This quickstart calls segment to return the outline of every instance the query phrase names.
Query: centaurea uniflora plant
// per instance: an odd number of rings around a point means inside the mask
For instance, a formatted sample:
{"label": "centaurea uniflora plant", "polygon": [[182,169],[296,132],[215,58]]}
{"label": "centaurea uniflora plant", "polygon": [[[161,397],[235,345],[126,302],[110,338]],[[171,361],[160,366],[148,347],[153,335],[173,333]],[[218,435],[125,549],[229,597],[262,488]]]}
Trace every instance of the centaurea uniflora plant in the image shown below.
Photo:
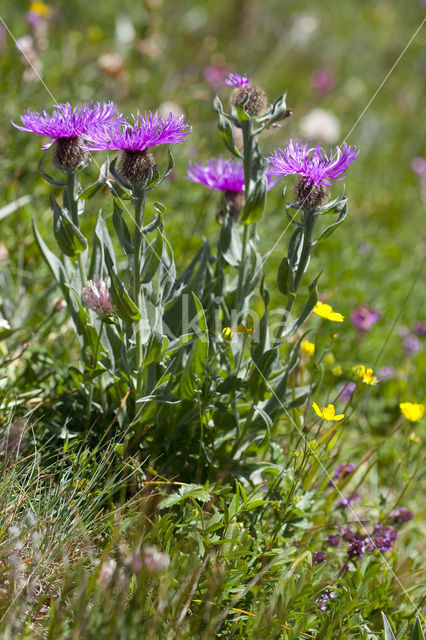
{"label": "centaurea uniflora plant", "polygon": [[[44,177],[56,186],[65,187],[61,203],[51,195],[54,233],[60,252],[49,250],[34,221],[34,233],[39,247],[65,298],[82,348],[81,390],[88,398],[88,412],[101,405],[109,423],[131,430],[126,446],[133,447],[147,459],[159,460],[165,474],[171,460],[182,469],[182,478],[193,478],[194,469],[200,478],[219,465],[228,473],[240,463],[242,452],[269,445],[265,435],[285,412],[306,402],[310,391],[291,374],[297,370],[303,336],[299,334],[284,358],[284,343],[296,335],[315,308],[329,319],[340,322],[344,318],[325,303],[318,303],[317,278],[310,283],[308,296],[297,316],[288,322],[313,246],[334,231],[346,217],[346,197],[326,203],[332,180],[341,180],[359,151],[346,145],[327,155],[320,145],[313,147],[299,141],[291,141],[266,159],[260,148],[261,133],[292,115],[284,94],[268,105],[265,93],[245,76],[231,73],[226,82],[233,88],[229,114],[217,97],[214,102],[219,131],[231,156],[189,164],[187,189],[195,182],[224,195],[217,248],[205,241],[180,275],[176,273],[173,251],[166,237],[164,206],[151,196],[174,166],[170,147],[168,167],[160,173],[164,155],[162,147],[186,142],[192,129],[183,117],[161,116],[155,111],[124,118],[112,103],[55,107],[53,116],[27,111],[21,116],[22,129],[50,137],[49,145],[61,148],[61,161],[54,150],[54,164],[66,173],[66,183],[45,174],[43,158],[40,168]],[[290,174],[297,174],[296,203],[285,203],[285,212],[296,228],[277,276],[278,290],[286,297],[285,317],[274,336],[270,321],[270,297],[262,273],[265,260],[257,248],[269,191]],[[120,156],[104,160],[96,183],[82,187],[78,180],[86,168],[85,153],[118,152]],[[100,210],[90,238],[84,235],[79,224],[85,206],[92,206],[103,190],[103,198],[111,198],[110,213]],[[322,420],[316,420],[316,430],[324,429],[322,422],[340,422],[344,415],[332,405],[321,408],[315,405]],[[315,220],[323,214],[337,213],[337,219],[314,239]],[[250,309],[250,300],[259,292],[264,308],[260,319]],[[63,155],[64,139],[70,149]],[[91,226],[89,217],[83,228]]]}

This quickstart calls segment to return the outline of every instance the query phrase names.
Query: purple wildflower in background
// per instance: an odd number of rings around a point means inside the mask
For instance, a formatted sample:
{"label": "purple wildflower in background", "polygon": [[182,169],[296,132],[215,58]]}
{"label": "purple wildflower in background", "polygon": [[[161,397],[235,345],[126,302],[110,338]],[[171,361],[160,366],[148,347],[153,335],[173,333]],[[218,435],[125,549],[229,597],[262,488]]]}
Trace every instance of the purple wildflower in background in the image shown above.
{"label": "purple wildflower in background", "polygon": [[335,479],[339,479],[343,477],[346,477],[352,473],[353,473],[356,467],[354,463],[340,463],[336,468],[333,474],[333,478]]}
{"label": "purple wildflower in background", "polygon": [[93,126],[84,137],[86,150],[111,150],[142,151],[165,144],[174,144],[184,142],[192,129],[184,120],[184,115],[174,118],[171,112],[167,118],[162,117],[156,112],[141,113],[138,108],[136,116],[133,116],[134,121],[132,125],[125,121],[113,121],[105,127]]}
{"label": "purple wildflower in background", "polygon": [[368,332],[377,321],[379,317],[379,313],[367,305],[362,305],[354,310],[351,315],[351,320],[357,330],[362,334]]}
{"label": "purple wildflower in background", "polygon": [[82,296],[84,301],[88,307],[100,315],[106,315],[114,312],[115,309],[111,302],[107,278],[101,281],[98,277],[93,280],[89,280],[82,291]]}
{"label": "purple wildflower in background", "polygon": [[264,159],[271,164],[273,174],[283,176],[297,174],[300,178],[295,187],[295,194],[299,202],[309,207],[319,206],[328,196],[328,191],[327,187],[331,184],[331,180],[342,180],[349,166],[358,156],[359,150],[344,143],[343,149],[337,147],[335,153],[331,149],[329,157],[320,144],[309,148],[309,143],[290,139],[285,149],[276,149],[273,154]]}
{"label": "purple wildflower in background", "polygon": [[228,86],[235,87],[244,87],[250,84],[250,82],[247,76],[242,76],[238,74],[232,73],[231,72],[225,80],[225,82]]}
{"label": "purple wildflower in background", "polygon": [[326,557],[324,552],[319,551],[315,551],[314,553],[313,551],[312,558],[313,564],[318,564],[322,563],[326,561]]}
{"label": "purple wildflower in background", "polygon": [[421,350],[421,344],[417,337],[413,335],[409,335],[403,339],[403,346],[407,356],[413,355]]}
{"label": "purple wildflower in background", "polygon": [[354,492],[356,493],[348,495],[340,498],[336,501],[336,508],[340,508],[347,509],[360,500],[360,496],[359,492]]}
{"label": "purple wildflower in background", "polygon": [[421,338],[425,338],[426,336],[426,322],[417,322],[413,325],[412,330],[414,334]]}
{"label": "purple wildflower in background", "polygon": [[318,93],[324,95],[330,92],[334,88],[335,84],[335,80],[333,75],[329,70],[319,68],[312,71],[309,77],[311,85]]}
{"label": "purple wildflower in background", "polygon": [[395,374],[395,369],[394,367],[389,365],[385,365],[379,369],[377,373],[379,378],[381,382],[386,382],[394,378]]}
{"label": "purple wildflower in background", "polygon": [[223,85],[228,74],[224,66],[220,64],[216,64],[214,65],[209,65],[205,67],[202,72],[203,77],[206,82],[216,89]]}
{"label": "purple wildflower in background", "polygon": [[335,547],[340,546],[340,536],[337,534],[330,534],[326,536],[325,541],[326,545],[328,546]]}
{"label": "purple wildflower in background", "polygon": [[403,524],[413,519],[414,517],[413,513],[408,509],[404,507],[398,507],[391,511],[388,515],[388,520],[393,524]]}
{"label": "purple wildflower in background", "polygon": [[326,610],[328,602],[336,597],[334,590],[336,587],[335,583],[329,582],[330,586],[324,589],[320,597],[316,601],[320,610]]}
{"label": "purple wildflower in background", "polygon": [[344,402],[349,402],[351,399],[357,385],[353,382],[342,382],[339,386],[339,393],[341,397]]}
{"label": "purple wildflower in background", "polygon": [[54,104],[52,116],[44,110],[39,112],[29,109],[25,110],[20,117],[22,127],[12,121],[13,126],[20,130],[52,138],[49,142],[43,145],[42,149],[48,149],[56,140],[64,138],[77,138],[87,133],[90,127],[104,125],[108,123],[122,121],[122,115],[118,113],[115,105],[111,102],[103,103],[99,102],[73,106],[68,103]]}

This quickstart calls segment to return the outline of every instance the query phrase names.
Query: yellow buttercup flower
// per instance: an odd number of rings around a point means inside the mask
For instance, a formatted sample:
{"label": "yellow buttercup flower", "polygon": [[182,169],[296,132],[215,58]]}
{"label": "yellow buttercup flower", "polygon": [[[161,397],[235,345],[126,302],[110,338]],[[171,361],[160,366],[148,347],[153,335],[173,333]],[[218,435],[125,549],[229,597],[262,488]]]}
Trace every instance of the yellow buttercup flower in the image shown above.
{"label": "yellow buttercup flower", "polygon": [[415,422],[421,419],[424,413],[424,404],[405,402],[399,404],[401,411],[406,419],[410,421]]}
{"label": "yellow buttercup flower", "polygon": [[324,360],[326,364],[330,365],[334,363],[335,359],[333,354],[332,353],[328,353],[325,357]]}
{"label": "yellow buttercup flower", "polygon": [[224,327],[222,331],[222,335],[223,339],[227,341],[231,341],[234,335],[232,330],[231,327]]}
{"label": "yellow buttercup flower", "polygon": [[335,312],[330,305],[318,301],[314,307],[313,312],[322,318],[327,319],[331,321],[338,322],[343,322],[344,318],[342,314]]}
{"label": "yellow buttercup flower", "polygon": [[378,380],[373,374],[373,369],[369,368],[368,369],[363,365],[359,364],[353,369],[355,373],[359,375],[362,380],[362,382],[368,385],[373,385],[377,384]]}
{"label": "yellow buttercup flower", "polygon": [[253,328],[251,327],[246,326],[242,324],[241,324],[236,327],[237,333],[238,335],[245,333],[249,334],[253,333]]}
{"label": "yellow buttercup flower", "polygon": [[342,375],[342,367],[340,365],[336,365],[332,370],[332,374],[335,376],[339,376]]}
{"label": "yellow buttercup flower", "polygon": [[327,421],[339,421],[344,418],[344,414],[336,414],[334,405],[330,404],[326,407],[321,408],[314,402],[312,406],[316,414],[323,419]]}
{"label": "yellow buttercup flower", "polygon": [[314,354],[315,350],[315,344],[310,342],[304,339],[301,343],[301,351],[303,355],[311,356]]}
{"label": "yellow buttercup flower", "polygon": [[49,7],[43,2],[38,1],[36,2],[32,2],[30,5],[29,11],[43,17],[47,16],[50,12],[50,7]]}

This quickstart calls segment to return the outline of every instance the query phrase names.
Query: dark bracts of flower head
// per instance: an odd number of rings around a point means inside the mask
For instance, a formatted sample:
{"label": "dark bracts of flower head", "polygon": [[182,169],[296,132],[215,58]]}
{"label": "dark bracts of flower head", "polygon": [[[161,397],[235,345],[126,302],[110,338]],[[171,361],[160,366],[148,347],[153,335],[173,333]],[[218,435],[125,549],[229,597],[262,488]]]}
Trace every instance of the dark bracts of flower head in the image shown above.
{"label": "dark bracts of flower head", "polygon": [[328,188],[332,180],[342,180],[350,164],[357,158],[359,151],[355,147],[349,146],[345,143],[342,148],[337,147],[335,151],[331,150],[328,156],[320,143],[314,147],[309,147],[309,143],[290,139],[285,149],[276,149],[273,154],[265,159],[271,166],[273,174],[282,176],[291,175],[299,175],[300,177],[295,186],[295,196],[300,206],[311,208],[319,206],[328,198]]}
{"label": "dark bracts of flower head", "polygon": [[[225,160],[220,156],[216,158],[210,158],[203,163],[193,164],[191,161],[188,166],[187,177],[192,181],[203,185],[210,189],[223,192],[229,213],[234,220],[238,219],[244,204],[244,187],[245,179],[242,161],[229,159]],[[274,179],[270,171],[267,174],[268,183],[267,187],[269,191],[280,180]]]}
{"label": "dark bracts of flower head", "polygon": [[238,74],[230,74],[224,82],[229,86],[235,87],[231,95],[230,102],[232,107],[237,108],[242,101],[247,97],[247,100],[245,104],[245,110],[249,115],[254,116],[261,115],[266,109],[268,103],[266,93],[259,87],[251,83],[247,76],[241,76]]}
{"label": "dark bracts of flower head", "polygon": [[183,115],[175,118],[171,112],[167,119],[154,112],[142,113],[138,110],[132,124],[125,121],[112,123],[104,127],[93,126],[84,136],[84,149],[89,150],[119,150],[123,152],[120,160],[119,169],[124,178],[132,183],[139,183],[146,180],[155,165],[154,158],[148,149],[166,144],[175,144],[184,142],[192,130],[189,124],[185,123]]}
{"label": "dark bracts of flower head", "polygon": [[76,169],[84,160],[85,152],[81,144],[81,137],[85,134],[94,126],[100,127],[112,122],[123,122],[123,116],[117,112],[115,105],[111,102],[104,103],[96,102],[71,107],[70,103],[62,103],[54,106],[52,116],[45,110],[38,112],[31,109],[25,110],[20,117],[22,126],[11,122],[15,127],[23,131],[30,132],[51,138],[49,142],[45,143],[42,148],[46,149],[54,145],[53,160],[56,166],[66,171]]}

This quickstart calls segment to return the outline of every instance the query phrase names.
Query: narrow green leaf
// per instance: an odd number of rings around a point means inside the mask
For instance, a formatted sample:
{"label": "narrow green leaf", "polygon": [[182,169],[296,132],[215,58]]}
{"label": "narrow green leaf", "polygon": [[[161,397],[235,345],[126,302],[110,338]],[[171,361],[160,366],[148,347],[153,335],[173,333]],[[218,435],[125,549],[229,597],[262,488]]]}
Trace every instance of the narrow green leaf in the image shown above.
{"label": "narrow green leaf", "polygon": [[384,612],[382,610],[382,615],[384,627],[384,634],[385,640],[395,640],[395,636],[392,629],[388,619],[387,618]]}
{"label": "narrow green leaf", "polygon": [[119,278],[112,258],[107,247],[104,247],[105,253],[105,261],[111,283],[110,290],[112,300],[117,309],[117,313],[124,321],[129,322],[136,321],[141,318],[141,313],[125,289]]}
{"label": "narrow green leaf", "polygon": [[152,280],[158,268],[161,259],[163,248],[163,237],[161,231],[158,229],[156,240],[154,244],[152,242],[148,245],[144,262],[141,273],[141,283],[147,283]]}
{"label": "narrow green leaf", "polygon": [[71,219],[68,214],[67,210],[61,207],[57,202],[52,193],[50,195],[50,203],[53,214],[53,222],[54,234],[59,247],[64,254],[72,258],[76,257],[87,248],[87,241],[81,232]]}
{"label": "narrow green leaf", "polygon": [[266,205],[267,187],[267,177],[264,175],[259,178],[248,197],[244,206],[241,216],[241,220],[246,224],[252,224],[258,221],[262,216]]}
{"label": "narrow green leaf", "polygon": [[420,620],[418,616],[416,616],[411,634],[410,640],[424,640],[424,636]]}
{"label": "narrow green leaf", "polygon": [[113,225],[119,241],[121,246],[123,250],[126,255],[131,255],[133,252],[133,246],[130,232],[126,223],[123,218],[123,211],[118,205],[115,199],[113,201]]}

